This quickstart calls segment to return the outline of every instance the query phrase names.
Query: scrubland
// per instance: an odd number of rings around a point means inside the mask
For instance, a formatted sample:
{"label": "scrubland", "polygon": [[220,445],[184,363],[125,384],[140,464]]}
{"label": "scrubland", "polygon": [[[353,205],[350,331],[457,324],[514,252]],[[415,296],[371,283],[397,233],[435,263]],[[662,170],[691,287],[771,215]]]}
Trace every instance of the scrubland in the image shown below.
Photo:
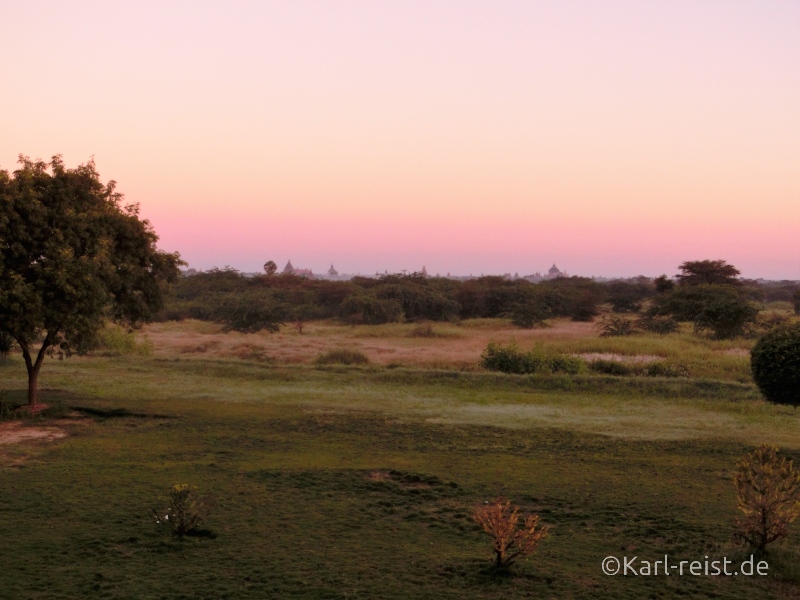
{"label": "scrubland", "polygon": [[[740,456],[761,442],[774,443],[800,464],[800,410],[765,403],[749,378],[749,340],[713,341],[684,330],[667,336],[599,337],[592,324],[554,320],[550,328],[521,330],[502,320],[484,319],[457,324],[349,326],[328,322],[308,323],[301,334],[289,325],[275,334],[224,333],[219,326],[197,321],[156,323],[139,332],[135,343],[113,343],[93,356],[47,361],[42,374],[42,400],[65,407],[61,419],[13,426],[61,433],[0,445],[0,556],[0,598],[579,598],[795,598],[800,596],[800,530],[768,554],[768,577],[608,577],[599,567],[607,555],[690,560],[726,556],[740,560],[745,551],[731,544],[731,523],[736,513],[731,471]],[[689,378],[623,377],[592,374],[519,376],[488,372],[479,367],[481,353],[490,341],[505,343],[513,339],[524,349],[538,343],[563,354],[627,361],[659,360],[686,367]],[[488,541],[469,518],[473,506],[500,495],[541,516],[552,534],[530,560],[499,576],[490,569]],[[217,500],[202,535],[177,541],[156,525],[149,509],[162,505],[170,486],[188,482]],[[9,401],[22,403],[26,373],[20,359],[0,361],[0,385]],[[317,365],[314,359],[331,350],[358,350],[369,358],[367,366]]]}

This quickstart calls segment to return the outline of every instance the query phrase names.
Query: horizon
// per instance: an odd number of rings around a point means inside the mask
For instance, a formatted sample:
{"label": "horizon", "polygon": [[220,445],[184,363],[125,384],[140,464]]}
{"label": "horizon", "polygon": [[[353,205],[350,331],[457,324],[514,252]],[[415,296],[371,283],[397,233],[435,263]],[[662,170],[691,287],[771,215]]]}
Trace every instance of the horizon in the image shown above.
{"label": "horizon", "polygon": [[[339,268],[333,263],[326,268],[317,270],[306,265],[291,264],[297,270],[309,269],[315,277],[326,277],[331,265],[336,269],[338,277],[350,276],[357,277],[371,277],[387,275],[393,276],[400,275],[409,275],[421,273],[424,268],[428,277],[441,277],[457,279],[487,277],[494,277],[517,276],[521,279],[537,275],[544,277],[550,267],[523,273],[522,272],[506,271],[491,273],[458,273],[450,271],[433,272],[424,265],[418,268],[402,269],[395,271],[387,269],[379,269],[370,273],[351,271],[346,268]],[[634,279],[638,277],[645,277],[651,279],[664,275],[674,281],[679,274],[662,273],[658,275],[646,275],[622,276],[603,274],[577,274],[561,268],[556,262],[550,265],[558,268],[562,276],[569,277],[577,276],[594,279],[609,280]],[[263,269],[251,270],[243,270],[230,265],[214,265],[204,269],[200,269],[187,265],[181,268],[182,272],[192,271],[199,273],[217,269],[221,270],[232,269],[246,275],[265,275]],[[740,275],[739,279],[759,281],[776,282],[787,281],[800,283],[800,279],[772,279],[761,277],[746,277]],[[276,275],[281,275],[285,264],[275,261],[278,267]],[[287,259],[287,264],[292,259]]]}
{"label": "horizon", "polygon": [[515,2],[313,2],[290,3],[146,2],[124,5],[82,0],[63,4],[13,3],[5,12],[6,32],[2,39],[4,95],[0,96],[0,169],[14,171],[18,154],[45,159],[61,153],[68,168],[94,158],[102,180],[117,180],[119,189],[151,222],[165,251],[179,251],[192,269],[227,266],[256,273],[266,260],[292,256],[293,265],[325,272],[332,261],[362,274],[426,267],[429,273],[535,273],[555,263],[570,274],[602,277],[673,276],[682,261],[725,259],[749,279],[800,281],[800,3],[701,1]]}

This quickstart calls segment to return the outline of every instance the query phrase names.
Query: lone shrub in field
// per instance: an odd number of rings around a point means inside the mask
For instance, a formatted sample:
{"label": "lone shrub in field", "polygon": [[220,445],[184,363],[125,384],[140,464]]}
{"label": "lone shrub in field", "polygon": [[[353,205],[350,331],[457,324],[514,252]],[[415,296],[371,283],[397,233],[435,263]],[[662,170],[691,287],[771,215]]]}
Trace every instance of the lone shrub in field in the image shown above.
{"label": "lone shrub in field", "polygon": [[142,341],[139,341],[135,332],[131,331],[127,331],[123,328],[112,324],[110,324],[98,332],[97,341],[97,349],[100,354],[111,356],[131,355],[134,354],[144,356],[152,355],[154,348],[152,341],[145,337]]}
{"label": "lone shrub in field", "polygon": [[775,446],[763,444],[737,464],[734,474],[734,481],[738,494],[737,502],[739,510],[744,514],[735,520],[735,528],[734,539],[759,551],[764,551],[767,545],[784,538],[788,535],[788,525],[800,515],[800,472],[793,467],[792,461],[778,455],[778,450]]}
{"label": "lone shrub in field", "polygon": [[772,402],[800,406],[800,323],[789,326],[779,327],[767,333],[758,340],[751,351],[751,370],[755,382],[765,397]]}
{"label": "lone shrub in field", "polygon": [[536,367],[530,354],[520,350],[516,342],[512,341],[508,345],[504,346],[498,343],[492,342],[488,344],[481,357],[481,363],[484,368],[508,373],[519,374],[531,373],[535,371]]}
{"label": "lone shrub in field", "polygon": [[580,358],[546,352],[540,346],[527,352],[521,350],[515,341],[505,345],[493,342],[489,343],[481,356],[481,365],[486,369],[515,374],[550,373],[556,373],[577,374],[586,371],[586,365]]}
{"label": "lone shrub in field", "polygon": [[519,557],[525,558],[534,553],[540,544],[542,539],[548,535],[548,527],[539,525],[539,516],[534,514],[528,515],[520,527],[519,523],[520,518],[518,506],[512,506],[510,501],[504,498],[497,498],[486,504],[477,506],[474,510],[472,515],[475,522],[492,538],[494,555],[490,558],[496,568],[510,567]]}
{"label": "lone shrub in field", "polygon": [[213,502],[208,498],[199,496],[196,487],[185,484],[174,485],[170,493],[169,506],[159,511],[153,510],[157,524],[168,526],[173,535],[182,538],[195,532],[210,513],[213,508]]}
{"label": "lone shrub in field", "polygon": [[328,351],[317,356],[314,361],[314,364],[319,365],[339,364],[346,365],[365,365],[370,362],[368,357],[362,351],[347,349],[338,349]]}
{"label": "lone shrub in field", "polygon": [[633,320],[612,315],[605,315],[594,327],[600,331],[600,337],[615,337],[628,336],[635,333],[635,324]]}

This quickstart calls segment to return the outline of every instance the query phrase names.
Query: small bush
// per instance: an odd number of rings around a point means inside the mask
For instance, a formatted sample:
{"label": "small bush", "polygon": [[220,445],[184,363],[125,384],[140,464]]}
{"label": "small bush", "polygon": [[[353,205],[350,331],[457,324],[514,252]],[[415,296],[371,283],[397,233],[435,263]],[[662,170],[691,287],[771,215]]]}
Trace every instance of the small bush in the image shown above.
{"label": "small bush", "polygon": [[536,367],[529,353],[526,353],[520,350],[516,342],[513,341],[505,346],[501,344],[493,342],[489,343],[481,356],[481,365],[486,369],[515,374],[523,374],[535,372]]}
{"label": "small bush", "polygon": [[688,369],[683,365],[676,365],[663,362],[641,363],[625,363],[621,361],[599,359],[591,362],[589,365],[590,370],[601,374],[617,376],[676,377],[690,377]]}
{"label": "small bush", "polygon": [[361,351],[349,349],[337,349],[328,351],[317,356],[314,361],[314,364],[319,365],[341,364],[342,365],[365,365],[370,362],[368,357]]}
{"label": "small bush", "polygon": [[548,527],[539,525],[539,516],[534,514],[528,515],[522,526],[517,526],[520,518],[518,506],[512,506],[510,501],[503,498],[497,498],[486,504],[476,506],[473,512],[473,520],[493,539],[493,555],[490,559],[496,568],[505,568],[510,566],[519,558],[526,558],[535,552],[544,538],[548,535]]}
{"label": "small bush", "polygon": [[521,350],[514,340],[506,346],[493,342],[489,343],[481,356],[481,365],[486,369],[515,374],[550,373],[556,373],[577,374],[586,371],[586,365],[580,358],[546,352],[541,346],[527,352]]}
{"label": "small bush", "polygon": [[754,380],[764,396],[771,402],[800,406],[800,323],[789,326],[778,327],[767,333],[758,340],[751,351],[751,369]]}
{"label": "small bush", "polygon": [[591,362],[589,365],[590,370],[601,374],[619,376],[627,376],[635,373],[634,369],[629,365],[620,361],[599,359]]}
{"label": "small bush", "polygon": [[767,545],[784,538],[788,535],[788,525],[800,515],[800,472],[793,467],[792,461],[778,455],[778,449],[774,446],[764,444],[755,449],[753,453],[743,458],[737,465],[734,474],[734,484],[737,490],[737,505],[743,516],[736,517],[735,524],[734,540],[761,552],[765,551]]}
{"label": "small bush", "polygon": [[574,375],[587,371],[586,363],[581,358],[560,354],[552,354],[546,357],[547,363],[550,371],[556,373],[562,373]]}
{"label": "small bush", "polygon": [[157,523],[168,527],[173,534],[181,538],[198,532],[198,528],[205,520],[213,509],[213,503],[209,498],[199,496],[196,487],[185,484],[174,485],[170,493],[169,506],[159,511],[153,510]]}
{"label": "small bush", "polygon": [[633,320],[612,315],[605,315],[594,327],[600,331],[600,337],[615,337],[628,336],[635,333],[635,324]]}
{"label": "small bush", "polygon": [[683,365],[675,365],[662,362],[655,362],[653,363],[647,364],[644,370],[644,374],[651,377],[690,377],[690,373],[687,367]]}
{"label": "small bush", "polygon": [[99,332],[97,338],[97,350],[100,354],[108,356],[136,355],[145,356],[152,355],[154,348],[152,341],[145,337],[142,341],[139,341],[135,332],[131,331],[127,331],[122,327],[115,325],[108,325]]}

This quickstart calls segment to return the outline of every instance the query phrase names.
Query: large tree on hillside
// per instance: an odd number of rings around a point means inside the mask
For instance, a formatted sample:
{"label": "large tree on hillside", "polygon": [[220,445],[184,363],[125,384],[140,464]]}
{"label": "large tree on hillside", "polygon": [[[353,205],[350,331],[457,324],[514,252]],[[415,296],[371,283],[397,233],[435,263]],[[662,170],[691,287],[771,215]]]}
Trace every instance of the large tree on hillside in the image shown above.
{"label": "large tree on hillside", "polygon": [[98,331],[106,319],[134,327],[146,320],[161,306],[161,283],[177,278],[180,255],[161,252],[156,247],[157,237],[149,222],[138,217],[138,205],[121,205],[123,196],[115,191],[115,182],[102,183],[92,161],[72,169],[66,169],[60,156],[54,156],[49,164],[20,156],[20,168],[12,173],[0,169],[0,333],[10,335],[20,346],[28,372],[28,404],[33,408],[38,402],[38,376],[45,356],[55,354],[62,356],[84,352],[93,346]]}

